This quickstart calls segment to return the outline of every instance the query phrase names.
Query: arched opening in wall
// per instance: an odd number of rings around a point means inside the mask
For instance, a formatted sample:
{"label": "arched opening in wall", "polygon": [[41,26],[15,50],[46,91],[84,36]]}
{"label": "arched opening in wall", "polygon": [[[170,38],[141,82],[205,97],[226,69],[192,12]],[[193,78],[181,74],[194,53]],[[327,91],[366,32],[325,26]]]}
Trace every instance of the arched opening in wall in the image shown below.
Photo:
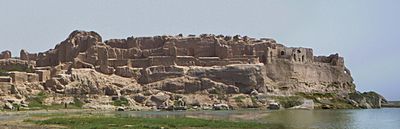
{"label": "arched opening in wall", "polygon": [[304,55],[303,54],[301,60],[303,63],[305,59]]}
{"label": "arched opening in wall", "polygon": [[267,61],[265,54],[264,56],[263,54],[261,58],[259,58],[259,61],[265,64]]}
{"label": "arched opening in wall", "polygon": [[297,53],[301,53],[301,51],[299,50],[297,50]]}
{"label": "arched opening in wall", "polygon": [[296,58],[296,54],[293,55],[293,60],[296,61],[297,61]]}
{"label": "arched opening in wall", "polygon": [[284,56],[282,55],[285,55],[285,52],[283,51],[281,51],[280,54],[280,55]]}

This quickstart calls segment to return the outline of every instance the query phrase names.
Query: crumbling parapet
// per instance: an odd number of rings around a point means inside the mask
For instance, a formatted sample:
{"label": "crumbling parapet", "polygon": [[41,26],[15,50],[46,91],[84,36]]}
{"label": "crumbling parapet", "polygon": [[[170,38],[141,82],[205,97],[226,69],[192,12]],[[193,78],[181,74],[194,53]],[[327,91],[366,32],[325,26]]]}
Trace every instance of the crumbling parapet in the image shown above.
{"label": "crumbling parapet", "polygon": [[34,69],[35,67],[35,61],[27,61],[16,59],[0,59],[0,69],[8,71],[29,71]]}
{"label": "crumbling parapet", "polygon": [[37,60],[38,56],[38,54],[36,53],[30,53],[27,51],[23,49],[20,51],[20,59],[23,60],[33,60],[33,61]]}
{"label": "crumbling parapet", "polygon": [[0,58],[1,59],[10,59],[12,57],[11,53],[12,52],[7,50],[2,52],[1,51]]}
{"label": "crumbling parapet", "polygon": [[333,55],[325,56],[315,56],[314,58],[314,62],[325,63],[330,64],[336,66],[344,66],[344,58],[339,56],[339,54],[331,54]]}
{"label": "crumbling parapet", "polygon": [[12,83],[17,84],[19,84],[29,82],[39,82],[39,75],[35,73],[31,73],[21,72],[13,71],[9,73],[11,78],[12,78]]}
{"label": "crumbling parapet", "polygon": [[183,35],[173,36],[134,37],[129,37],[125,39],[112,39],[108,40],[103,43],[100,35],[94,32],[73,31],[67,39],[62,42],[53,49],[43,53],[35,54],[31,54],[24,50],[21,50],[21,59],[26,60],[32,60],[37,61],[37,66],[56,66],[60,64],[72,62],[72,68],[95,68],[103,73],[112,74],[116,68],[123,66],[142,68],[148,67],[154,65],[179,65],[190,66],[197,65],[201,66],[235,64],[253,64],[262,63],[267,64],[273,62],[277,59],[289,61],[295,63],[313,63],[314,61],[320,63],[325,63],[333,65],[344,65],[343,58],[331,56],[329,57],[314,57],[312,49],[299,47],[293,48],[278,44],[275,40],[266,38],[256,39],[245,36],[236,35],[232,37],[230,36],[207,34],[202,34],[199,36],[194,35],[184,37]]}
{"label": "crumbling parapet", "polygon": [[128,48],[128,44],[126,39],[112,39],[104,41],[105,44],[110,46],[114,48]]}

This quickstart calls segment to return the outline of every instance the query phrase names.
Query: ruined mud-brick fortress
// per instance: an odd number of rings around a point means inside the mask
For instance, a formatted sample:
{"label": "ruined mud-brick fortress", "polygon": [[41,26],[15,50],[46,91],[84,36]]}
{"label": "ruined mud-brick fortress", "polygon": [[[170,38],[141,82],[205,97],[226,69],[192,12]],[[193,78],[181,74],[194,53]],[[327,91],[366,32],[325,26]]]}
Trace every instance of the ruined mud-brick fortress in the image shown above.
{"label": "ruined mud-brick fortress", "polygon": [[[309,92],[316,91],[329,92],[339,90],[345,92],[350,92],[354,91],[354,84],[349,71],[344,65],[344,59],[337,54],[326,56],[313,56],[313,50],[309,48],[294,47],[287,47],[278,43],[274,39],[265,38],[257,39],[239,35],[231,36],[204,34],[198,36],[192,35],[184,36],[181,34],[174,36],[134,37],[129,37],[126,39],[112,39],[103,41],[101,36],[97,32],[75,31],[69,35],[67,39],[56,45],[54,49],[38,53],[30,53],[25,50],[21,50],[19,58],[12,58],[10,51],[5,51],[0,54],[0,69],[11,70],[11,67],[17,65],[26,69],[33,69],[33,72],[10,72],[9,76],[0,77],[0,81],[4,83],[46,82],[48,80],[61,74],[67,74],[74,69],[94,69],[101,73],[109,75],[116,75],[128,78],[136,79],[142,85],[170,78],[186,75],[188,73],[182,73],[182,67],[204,67],[245,66],[254,65],[261,66],[256,76],[255,82],[246,83],[236,82],[231,79],[225,79],[224,76],[229,77],[229,75],[218,74],[214,75],[194,75],[192,76],[212,78],[212,80],[239,87],[251,87],[261,92],[277,92],[294,91]],[[253,74],[246,74],[250,79]]]}

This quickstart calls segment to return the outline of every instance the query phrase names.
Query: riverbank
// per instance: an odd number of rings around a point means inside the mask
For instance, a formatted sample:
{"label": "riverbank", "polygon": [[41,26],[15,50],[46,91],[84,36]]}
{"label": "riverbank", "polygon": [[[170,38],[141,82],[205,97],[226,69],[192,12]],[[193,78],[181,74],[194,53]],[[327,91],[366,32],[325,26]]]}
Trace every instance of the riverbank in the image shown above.
{"label": "riverbank", "polygon": [[388,101],[387,103],[383,104],[382,103],[382,107],[387,108],[400,108],[400,101]]}
{"label": "riverbank", "polygon": [[[346,95],[341,95],[333,93],[304,93],[300,92],[292,95],[267,95],[263,94],[247,95],[242,94],[228,97],[228,99],[222,101],[206,103],[196,100],[200,98],[198,96],[191,99],[179,99],[176,101],[172,101],[173,104],[168,104],[164,103],[159,106],[143,104],[141,105],[133,104],[127,97],[121,96],[110,97],[104,96],[108,99],[113,99],[109,102],[99,103],[90,103],[93,101],[88,101],[84,98],[75,97],[71,98],[69,103],[59,103],[60,101],[52,100],[59,97],[42,92],[39,92],[36,96],[32,97],[26,101],[16,102],[18,101],[9,102],[5,103],[3,107],[0,111],[21,111],[44,110],[71,109],[82,110],[107,110],[130,111],[145,111],[164,110],[168,111],[179,110],[238,110],[257,109],[261,110],[272,109],[343,109],[376,108],[380,108],[382,104],[388,103],[379,94],[372,92],[358,93],[360,92],[353,93]],[[166,95],[162,97],[158,96],[158,99],[168,98],[168,96]],[[104,100],[97,98],[96,101]],[[389,106],[396,107],[391,105],[386,105]]]}

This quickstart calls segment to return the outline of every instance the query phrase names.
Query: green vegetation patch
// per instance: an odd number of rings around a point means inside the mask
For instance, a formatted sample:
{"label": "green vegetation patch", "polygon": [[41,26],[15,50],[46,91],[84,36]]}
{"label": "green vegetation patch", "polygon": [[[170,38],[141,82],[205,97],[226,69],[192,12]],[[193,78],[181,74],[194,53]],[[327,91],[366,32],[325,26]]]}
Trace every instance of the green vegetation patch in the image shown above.
{"label": "green vegetation patch", "polygon": [[260,107],[260,106],[257,102],[257,98],[253,96],[250,97],[253,105],[251,106],[256,107]]}
{"label": "green vegetation patch", "polygon": [[235,101],[235,102],[240,103],[244,102],[243,101],[243,99],[247,98],[246,97],[241,95],[239,96],[237,96],[233,98]]}
{"label": "green vegetation patch", "polygon": [[47,98],[47,94],[45,92],[41,92],[39,93],[35,96],[28,98],[29,105],[27,106],[32,107],[36,107],[41,108],[45,106],[46,105],[42,105],[44,104],[44,100]]}
{"label": "green vegetation patch", "polygon": [[[334,107],[331,108],[338,109],[351,109],[355,107],[349,103],[347,100],[333,93],[297,93],[297,95],[303,97],[307,99],[311,99],[315,102],[317,103],[330,105]],[[318,108],[320,107],[315,107]]]}
{"label": "green vegetation patch", "polygon": [[304,93],[300,92],[296,94],[298,95],[308,99],[314,99],[314,101],[317,101],[316,98],[330,98],[335,97],[335,94],[331,93]]}
{"label": "green vegetation patch", "polygon": [[0,69],[0,76],[9,76],[8,71],[9,73],[9,71],[2,69]]}
{"label": "green vegetation patch", "polygon": [[288,108],[296,106],[303,104],[303,98],[298,96],[274,96],[273,98],[281,104],[284,108]]}
{"label": "green vegetation patch", "polygon": [[35,96],[28,98],[27,101],[29,102],[28,106],[29,108],[34,110],[41,109],[66,109],[64,108],[73,109],[78,109],[82,108],[82,107],[84,103],[78,99],[79,98],[74,97],[74,103],[69,104],[68,103],[66,108],[65,105],[66,104],[56,104],[46,105],[44,104],[44,100],[48,97],[50,96],[45,93],[46,92],[40,92]]}
{"label": "green vegetation patch", "polygon": [[150,118],[128,117],[102,116],[89,116],[87,117],[58,117],[52,118],[45,120],[25,120],[25,122],[31,122],[36,124],[45,125],[59,125],[74,129],[94,129],[123,128],[146,129],[159,129],[163,127],[166,129],[185,128],[213,128],[236,129],[248,129],[271,128],[284,128],[280,125],[270,124],[265,124],[253,122],[244,121],[240,122],[229,121],[223,120],[209,120],[194,118]]}
{"label": "green vegetation patch", "polygon": [[354,106],[348,103],[349,102],[344,99],[336,98],[334,99],[332,99],[331,102],[332,102],[335,109],[350,109],[355,108]]}
{"label": "green vegetation patch", "polygon": [[129,101],[124,97],[120,97],[119,99],[115,100],[113,100],[113,105],[116,106],[129,106]]}

